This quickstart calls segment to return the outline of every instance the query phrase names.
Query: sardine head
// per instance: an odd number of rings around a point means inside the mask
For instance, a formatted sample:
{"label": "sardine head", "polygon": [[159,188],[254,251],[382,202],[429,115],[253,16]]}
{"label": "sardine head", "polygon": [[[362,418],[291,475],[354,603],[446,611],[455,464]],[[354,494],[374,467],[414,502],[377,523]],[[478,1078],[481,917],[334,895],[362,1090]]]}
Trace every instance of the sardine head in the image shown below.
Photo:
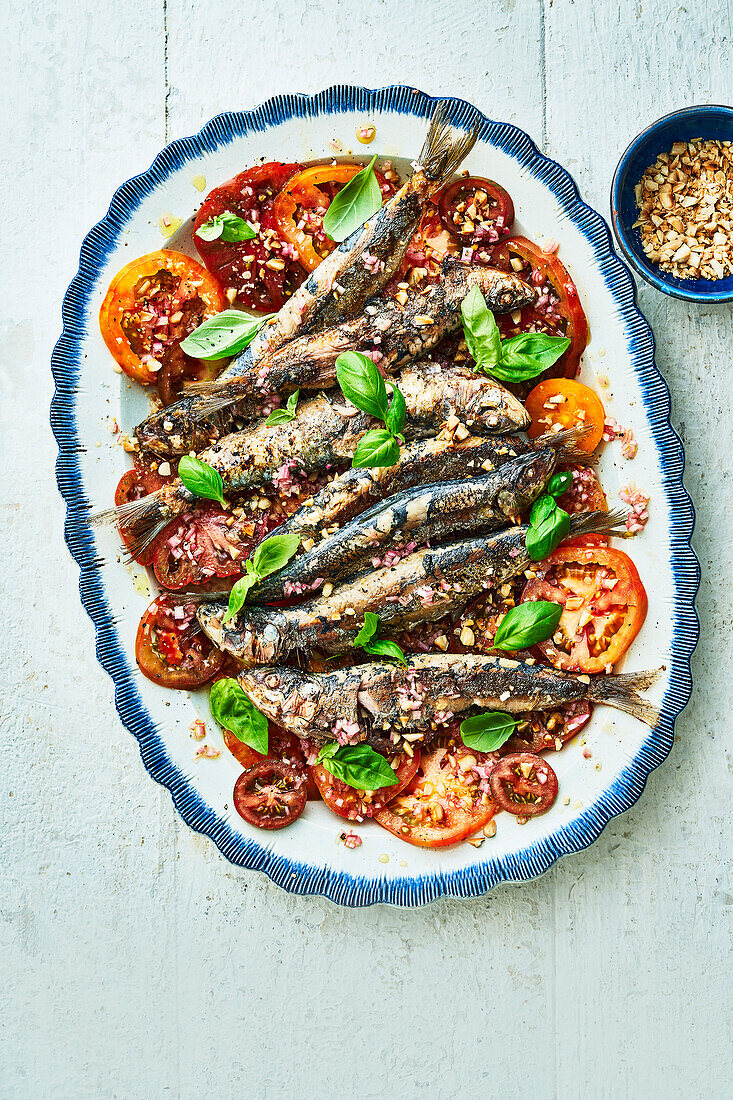
{"label": "sardine head", "polygon": [[249,668],[238,675],[240,685],[257,708],[270,720],[299,736],[304,736],[316,726],[321,689],[317,681],[300,670],[284,667],[270,667]]}
{"label": "sardine head", "polygon": [[202,605],[197,612],[198,620],[204,631],[217,647],[231,654],[247,665],[270,664],[280,656],[283,644],[282,637],[276,625],[268,616],[244,610],[233,619],[225,624],[223,620],[227,613],[227,604],[222,601]]}
{"label": "sardine head", "polygon": [[512,474],[511,486],[501,489],[498,495],[498,503],[503,513],[512,518],[518,516],[530,507],[541,493],[548,480],[554,471],[556,463],[556,454],[549,448],[543,448],[518,457],[511,462]]}

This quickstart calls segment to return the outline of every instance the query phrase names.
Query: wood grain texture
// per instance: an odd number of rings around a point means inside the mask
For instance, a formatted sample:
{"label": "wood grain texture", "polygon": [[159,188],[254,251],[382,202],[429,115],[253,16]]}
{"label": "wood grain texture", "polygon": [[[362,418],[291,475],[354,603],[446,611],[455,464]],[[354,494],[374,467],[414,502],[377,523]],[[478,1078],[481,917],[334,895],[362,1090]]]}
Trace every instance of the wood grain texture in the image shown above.
{"label": "wood grain texture", "polygon": [[[699,689],[678,725],[679,743],[635,809],[611,823],[591,850],[565,859],[539,881],[469,902],[445,901],[420,911],[338,909],[322,899],[292,898],[255,874],[238,871],[180,821],[166,791],[153,786],[114,710],[111,686],[94,659],[92,630],[77,600],[76,571],[61,540],[63,513],[52,476],[55,448],[47,423],[50,351],[59,331],[59,301],[75,269],[80,239],[103,213],[116,184],[147,165],[166,139],[193,132],[220,110],[250,106],[279,91],[315,91],[337,81],[376,86],[398,81],[470,100],[490,115],[518,123],[573,173],[585,198],[605,214],[612,170],[625,144],[646,122],[683,103],[731,100],[732,7],[728,2],[521,0],[396,0],[251,0],[241,8],[215,0],[135,0],[134,4],[36,2],[5,17],[6,151],[0,241],[13,264],[5,267],[0,447],[8,492],[2,495],[3,609],[0,798],[3,889],[0,899],[0,1098],[27,1098],[290,1097],[412,1095],[441,1100],[473,1092],[565,1098],[727,1097],[730,1077],[731,767],[728,703],[731,678],[730,389],[731,309],[701,309],[640,289],[640,302],[656,333],[659,364],[673,391],[674,419],[688,450],[687,482],[698,510],[696,544],[704,572],[699,604],[704,634],[694,663]],[[43,214],[43,250],[18,249],[21,227],[34,226]]]}

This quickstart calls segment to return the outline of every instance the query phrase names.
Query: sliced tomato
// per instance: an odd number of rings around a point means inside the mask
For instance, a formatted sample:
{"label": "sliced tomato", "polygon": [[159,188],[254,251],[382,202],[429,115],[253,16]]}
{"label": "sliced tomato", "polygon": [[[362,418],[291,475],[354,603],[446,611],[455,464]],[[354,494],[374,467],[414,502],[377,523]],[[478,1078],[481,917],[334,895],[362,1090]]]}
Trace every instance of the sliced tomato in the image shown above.
{"label": "sliced tomato", "polygon": [[373,817],[380,825],[407,843],[430,848],[447,846],[468,837],[487,824],[497,811],[496,805],[486,790],[486,777],[498,759],[498,755],[475,752],[462,746],[442,748],[423,754],[418,772],[407,788]]}
{"label": "sliced tomato", "polygon": [[465,245],[477,243],[493,243],[509,233],[515,217],[514,205],[510,195],[500,184],[483,177],[468,176],[460,178],[448,184],[442,191],[438,201],[438,212],[440,221],[447,232]]}
{"label": "sliced tomato", "polygon": [[[119,506],[141,498],[154,492],[175,477],[175,469],[169,475],[161,476],[158,470],[158,463],[147,463],[138,459],[134,468],[126,472],[119,481],[115,493],[115,505]],[[157,540],[134,558],[139,564],[147,565],[151,564],[158,544]],[[120,527],[120,536],[129,550],[130,540],[129,532]]]}
{"label": "sliced tomato", "polygon": [[577,448],[590,453],[595,450],[602,438],[605,421],[605,412],[601,399],[588,387],[571,379],[546,379],[534,387],[526,399],[525,406],[532,419],[528,433],[533,439],[549,431],[586,426],[589,430],[576,444]]}
{"label": "sliced tomato", "polygon": [[397,784],[371,791],[358,791],[333,776],[321,765],[314,766],[314,778],[324,802],[338,816],[352,820],[360,821],[374,816],[409,784],[417,772],[420,762],[420,750],[416,749],[412,758],[405,753],[396,754],[390,761],[395,770]]}
{"label": "sliced tomato", "polygon": [[538,711],[518,715],[516,731],[504,745],[501,750],[502,755],[523,752],[537,753],[547,750],[559,751],[565,743],[574,738],[590,719],[594,707],[585,700],[561,705],[549,712]]}
{"label": "sliced tomato", "polygon": [[144,675],[158,685],[169,688],[190,689],[199,687],[213,680],[226,658],[203,633],[195,617],[196,606],[191,602],[178,601],[173,597],[159,596],[150,604],[139,624],[135,645],[136,661]]}
{"label": "sliced tomato", "polygon": [[[570,488],[558,498],[558,505],[571,515],[592,511],[607,511],[607,499],[595,471],[590,467],[572,464],[569,469],[573,479]],[[608,536],[597,533],[566,540],[562,546],[579,546],[608,545]]]}
{"label": "sliced tomato", "polygon": [[138,258],[127,265],[113,278],[100,310],[100,330],[105,343],[115,360],[128,376],[145,385],[158,383],[160,375],[165,370],[168,379],[162,391],[171,399],[184,378],[204,379],[211,374],[211,365],[185,355],[180,349],[180,342],[205,320],[224,309],[226,301],[216,280],[199,263],[182,254],[166,249]]}
{"label": "sliced tomato", "polygon": [[320,794],[313,775],[313,768],[306,763],[306,757],[300,742],[294,735],[274,724],[269,722],[268,755],[262,755],[238,739],[231,731],[224,729],[223,736],[226,746],[243,768],[248,769],[268,759],[281,761],[293,768],[301,770],[306,777],[308,800],[320,800]]}
{"label": "sliced tomato", "polygon": [[539,331],[568,337],[571,342],[561,358],[546,373],[546,377],[558,377],[575,378],[579,371],[581,357],[588,343],[589,333],[587,319],[581,304],[577,289],[567,269],[555,254],[547,253],[525,237],[511,237],[494,246],[487,261],[499,269],[512,272],[525,279],[538,289],[539,299],[535,306],[522,309],[518,317],[513,313],[496,318],[502,337],[506,338],[527,331]]}
{"label": "sliced tomato", "polygon": [[503,757],[490,773],[489,782],[492,797],[499,808],[516,816],[526,817],[539,815],[548,811],[555,802],[558,791],[557,775],[547,761],[533,753],[523,752]]}
{"label": "sliced tomato", "polygon": [[[258,311],[277,312],[305,278],[306,273],[288,241],[279,234],[272,213],[272,201],[284,185],[299,169],[298,163],[269,162],[246,170],[211,191],[198,212],[194,227],[194,241],[206,267],[214,275],[232,300],[245,308]],[[229,242],[219,239],[205,241],[195,233],[203,223],[228,211],[258,227],[258,236],[247,241]]]}
{"label": "sliced tomato", "polygon": [[[307,167],[291,178],[273,201],[272,213],[277,230],[281,237],[288,241],[297,252],[300,263],[309,272],[315,269],[335,247],[335,242],[328,237],[323,230],[323,218],[335,194],[364,168],[361,164],[330,164]],[[383,197],[394,193],[391,185],[377,173]]]}
{"label": "sliced tomato", "polygon": [[206,583],[216,578],[231,578],[241,576],[244,563],[251,552],[262,540],[270,528],[267,519],[253,518],[253,512],[241,517],[223,509],[216,502],[204,502],[196,505],[168,527],[157,540],[152,562],[156,577],[162,586],[170,590],[177,590]]}
{"label": "sliced tomato", "polygon": [[307,798],[306,781],[303,772],[281,761],[267,757],[242,773],[235,783],[233,798],[235,808],[242,818],[250,824],[262,829],[271,830],[281,829],[293,823],[304,810]]}
{"label": "sliced tomato", "polygon": [[634,563],[623,551],[608,547],[560,547],[536,567],[537,575],[528,581],[522,594],[522,601],[547,600],[564,606],[555,635],[537,647],[555,668],[584,673],[601,673],[612,668],[623,656],[643,625],[647,610],[647,595]]}

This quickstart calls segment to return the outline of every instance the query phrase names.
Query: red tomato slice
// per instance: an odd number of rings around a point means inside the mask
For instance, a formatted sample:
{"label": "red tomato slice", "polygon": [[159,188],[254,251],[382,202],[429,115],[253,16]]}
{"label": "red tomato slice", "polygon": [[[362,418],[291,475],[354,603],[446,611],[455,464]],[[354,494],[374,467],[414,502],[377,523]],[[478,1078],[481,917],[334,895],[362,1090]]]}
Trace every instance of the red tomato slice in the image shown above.
{"label": "red tomato slice", "polygon": [[[306,276],[306,271],[298,262],[288,241],[279,235],[271,210],[273,199],[284,185],[299,169],[298,163],[271,162],[244,171],[211,191],[198,212],[194,228],[194,241],[206,267],[218,280],[233,301],[248,309],[270,312],[277,312]],[[257,237],[247,241],[229,242],[218,239],[206,241],[196,235],[196,230],[205,222],[228,211],[260,228]]]}
{"label": "red tomato slice", "polygon": [[167,250],[161,250],[132,261],[115,276],[104,300],[99,315],[101,334],[112,356],[128,376],[144,384],[156,384],[162,371],[167,370],[168,397],[172,398],[174,389],[186,378],[204,379],[212,368],[180,351],[180,342],[206,319],[222,311],[226,303],[218,284],[201,265],[183,254]]}
{"label": "red tomato slice", "polygon": [[313,775],[313,768],[306,764],[306,758],[300,742],[295,736],[269,722],[268,755],[263,755],[246,745],[228,730],[224,729],[223,734],[225,745],[244,769],[248,769],[268,759],[281,761],[293,768],[302,770],[306,780],[309,800],[320,800],[320,794]]}
{"label": "red tomato slice", "polygon": [[335,814],[346,819],[359,821],[374,816],[409,784],[417,772],[420,762],[420,750],[416,749],[412,758],[405,753],[401,753],[389,760],[395,767],[397,784],[371,791],[357,791],[333,776],[321,765],[314,765],[314,777],[322,798],[327,805]]}
{"label": "red tomato slice", "polygon": [[625,552],[609,547],[559,547],[537,567],[537,575],[528,581],[521,601],[546,600],[562,604],[564,609],[555,635],[537,647],[555,668],[584,673],[601,673],[615,665],[625,653],[643,625],[647,610],[647,595],[635,566]]}
{"label": "red tomato slice", "polygon": [[[384,808],[376,813],[374,818],[381,826],[408,843],[423,847],[444,847],[468,837],[487,824],[497,811],[497,806],[484,788],[486,777],[498,758],[497,754],[478,753],[461,746],[449,748],[440,748],[423,755],[417,774],[408,787]],[[472,765],[479,767],[484,775],[472,770]]]}
{"label": "red tomato slice", "polygon": [[[573,478],[570,488],[558,498],[558,505],[571,515],[591,511],[607,511],[607,499],[595,471],[590,467],[572,465],[568,468]],[[608,536],[601,534],[591,534],[567,540],[561,545],[565,547],[574,546],[599,546],[608,544]]]}
{"label": "red tomato slice", "polygon": [[591,717],[593,706],[584,700],[572,703],[562,704],[554,710],[546,712],[540,711],[517,715],[517,727],[515,732],[504,745],[501,750],[502,754],[522,752],[538,753],[546,750],[558,751],[585,726]]}
{"label": "red tomato slice", "polygon": [[546,373],[546,377],[576,378],[579,370],[581,357],[588,343],[589,331],[587,320],[575,285],[567,270],[556,255],[543,252],[541,248],[524,237],[514,237],[501,242],[492,249],[489,260],[492,266],[517,274],[539,289],[539,300],[536,306],[523,309],[518,321],[512,313],[496,318],[503,338],[527,331],[541,331],[553,335],[566,335],[572,342],[561,358]]}
{"label": "red tomato slice", "polygon": [[215,502],[199,503],[174,523],[169,525],[157,541],[153,557],[153,567],[159,583],[172,591],[206,583],[216,578],[241,577],[244,562],[268,531],[267,520],[251,518],[252,512],[247,516],[234,518],[232,512],[225,511]]}
{"label": "red tomato slice", "polygon": [[525,406],[533,420],[527,434],[533,439],[549,431],[586,426],[590,430],[576,443],[577,449],[592,453],[601,441],[605,423],[605,410],[599,397],[588,387],[576,381],[567,379],[546,379],[534,387],[526,399]]}
{"label": "red tomato slice", "polygon": [[510,195],[501,185],[487,178],[470,176],[457,179],[444,188],[438,200],[438,211],[440,220],[447,232],[464,244],[487,243],[497,242],[501,236],[509,233],[515,217],[514,205]]}
{"label": "red tomato slice", "polygon": [[144,675],[158,685],[169,688],[194,689],[212,680],[223,665],[225,657],[204,634],[196,620],[194,603],[177,601],[173,597],[159,596],[150,604],[139,624],[135,645],[136,661]]}
{"label": "red tomato slice", "polygon": [[490,774],[489,783],[492,796],[499,808],[516,816],[526,817],[537,816],[548,811],[555,802],[558,791],[558,781],[555,771],[545,759],[528,752],[521,752],[504,757],[499,761]]}
{"label": "red tomato slice", "polygon": [[233,799],[235,808],[242,818],[250,824],[262,829],[271,830],[281,829],[293,823],[305,809],[307,797],[305,776],[302,771],[294,768],[283,762],[266,758],[241,774],[234,785]]}

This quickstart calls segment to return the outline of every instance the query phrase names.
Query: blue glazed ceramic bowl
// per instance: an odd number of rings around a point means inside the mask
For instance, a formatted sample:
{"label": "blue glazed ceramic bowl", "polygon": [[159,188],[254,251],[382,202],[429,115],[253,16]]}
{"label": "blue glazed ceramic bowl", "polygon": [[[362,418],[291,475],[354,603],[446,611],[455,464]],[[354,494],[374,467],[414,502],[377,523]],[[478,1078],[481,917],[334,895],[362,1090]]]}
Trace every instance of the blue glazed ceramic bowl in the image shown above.
{"label": "blue glazed ceramic bowl", "polygon": [[733,140],[733,107],[717,105],[703,105],[685,108],[662,117],[639,134],[628,147],[619,161],[613,180],[611,195],[611,212],[614,231],[622,253],[638,274],[663,293],[685,300],[707,303],[733,302],[733,275],[721,280],[681,280],[662,270],[644,254],[638,228],[632,228],[637,216],[634,188],[646,169],[655,161],[658,154],[669,150],[674,142],[699,137],[710,139]]}

